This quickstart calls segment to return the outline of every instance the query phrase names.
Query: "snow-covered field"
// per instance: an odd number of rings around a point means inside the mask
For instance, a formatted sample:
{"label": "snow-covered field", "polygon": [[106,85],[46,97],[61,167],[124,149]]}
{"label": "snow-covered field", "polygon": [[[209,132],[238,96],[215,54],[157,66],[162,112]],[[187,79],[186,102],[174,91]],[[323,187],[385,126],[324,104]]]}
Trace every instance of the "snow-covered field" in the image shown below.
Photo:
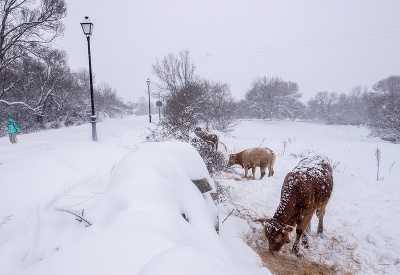
{"label": "snow-covered field", "polygon": [[[191,147],[184,144],[168,143],[144,144],[146,127],[155,127],[147,122],[147,115],[97,123],[99,142],[91,142],[91,125],[86,125],[21,135],[18,144],[10,144],[7,137],[0,138],[0,274],[270,274],[267,268],[263,267],[257,254],[242,241],[245,236],[256,243],[252,229],[261,230],[259,226],[235,216],[246,218],[272,216],[279,203],[281,185],[286,174],[294,168],[302,157],[323,154],[337,164],[334,173],[334,191],[325,216],[323,239],[314,238],[317,224],[313,221],[309,250],[301,250],[305,258],[331,265],[339,265],[351,273],[370,274],[400,274],[399,210],[400,206],[400,146],[368,137],[367,129],[348,126],[334,126],[297,122],[240,121],[229,135],[220,133],[220,140],[227,146],[229,153],[257,146],[269,147],[277,154],[274,177],[254,181],[242,179],[243,170],[237,167],[235,173],[221,175],[217,179],[229,197],[216,208],[210,203],[208,194],[202,195],[188,179],[208,177],[204,165]],[[86,227],[87,221],[77,222],[74,215],[60,210],[70,210],[81,215],[84,208],[83,217],[93,225]],[[378,182],[375,152],[378,146],[381,152],[380,174]],[[220,217],[220,235],[213,230],[216,210]],[[293,257],[289,252],[291,245],[285,245],[281,253]],[[180,214],[185,214],[187,221]]]}
{"label": "snow-covered field", "polygon": [[[274,167],[275,173],[272,178],[264,178],[260,181],[242,181],[243,169],[235,168],[242,175],[233,175],[220,179],[222,186],[230,186],[231,206],[227,202],[225,212],[234,209],[240,210],[243,216],[249,218],[272,217],[279,203],[281,186],[286,174],[294,168],[302,158],[318,154],[327,156],[336,166],[333,176],[334,186],[332,197],[327,207],[324,223],[324,239],[315,238],[317,223],[316,216],[312,221],[312,236],[309,250],[302,249],[303,255],[307,258],[354,273],[367,274],[400,274],[400,214],[400,145],[384,142],[376,138],[368,137],[369,131],[363,127],[327,125],[299,122],[287,122],[241,121],[231,135],[222,138],[223,142],[236,152],[249,147],[264,146],[271,148],[278,155]],[[377,162],[375,153],[379,147],[381,154],[379,181],[377,181]],[[284,246],[283,252],[290,254],[292,244]],[[296,237],[293,231],[291,239]]]}

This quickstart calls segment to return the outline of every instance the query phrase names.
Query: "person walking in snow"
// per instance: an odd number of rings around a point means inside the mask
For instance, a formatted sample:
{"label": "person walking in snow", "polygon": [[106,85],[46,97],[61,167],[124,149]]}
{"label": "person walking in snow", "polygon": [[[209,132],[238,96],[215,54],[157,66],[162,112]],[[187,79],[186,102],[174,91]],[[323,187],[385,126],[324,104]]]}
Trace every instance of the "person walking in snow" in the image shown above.
{"label": "person walking in snow", "polygon": [[8,120],[8,129],[9,139],[12,144],[16,143],[18,142],[17,137],[17,133],[21,133],[21,131],[17,123],[11,118],[9,119]]}

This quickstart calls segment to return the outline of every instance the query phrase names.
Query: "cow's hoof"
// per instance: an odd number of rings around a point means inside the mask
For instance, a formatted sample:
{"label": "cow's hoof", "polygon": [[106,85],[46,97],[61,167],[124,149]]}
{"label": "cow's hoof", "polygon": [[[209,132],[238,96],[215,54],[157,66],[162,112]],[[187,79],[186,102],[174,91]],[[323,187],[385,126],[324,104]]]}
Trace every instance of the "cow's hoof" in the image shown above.
{"label": "cow's hoof", "polygon": [[292,252],[297,256],[299,253],[299,244],[295,244],[292,249]]}

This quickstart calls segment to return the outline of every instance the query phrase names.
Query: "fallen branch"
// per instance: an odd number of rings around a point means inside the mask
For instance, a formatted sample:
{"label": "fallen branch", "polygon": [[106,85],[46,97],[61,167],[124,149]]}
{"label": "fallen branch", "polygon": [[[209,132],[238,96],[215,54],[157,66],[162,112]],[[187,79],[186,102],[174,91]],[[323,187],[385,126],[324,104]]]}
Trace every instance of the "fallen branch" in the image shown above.
{"label": "fallen branch", "polygon": [[12,215],[10,215],[5,217],[4,217],[2,222],[0,224],[0,228],[3,228],[1,227],[7,223],[7,222],[11,220]]}
{"label": "fallen branch", "polygon": [[84,217],[83,219],[84,211],[85,210],[82,210],[82,214],[77,214],[77,213],[67,209],[63,209],[57,208],[56,210],[69,213],[75,216],[77,221],[81,222],[83,221],[87,223],[87,227],[92,225],[92,223],[87,220]]}
{"label": "fallen branch", "polygon": [[232,210],[228,215],[222,222],[223,224],[233,212],[235,209],[234,207]]}
{"label": "fallen branch", "polygon": [[390,173],[393,166],[394,166],[395,162],[395,160],[390,167],[389,172]]}

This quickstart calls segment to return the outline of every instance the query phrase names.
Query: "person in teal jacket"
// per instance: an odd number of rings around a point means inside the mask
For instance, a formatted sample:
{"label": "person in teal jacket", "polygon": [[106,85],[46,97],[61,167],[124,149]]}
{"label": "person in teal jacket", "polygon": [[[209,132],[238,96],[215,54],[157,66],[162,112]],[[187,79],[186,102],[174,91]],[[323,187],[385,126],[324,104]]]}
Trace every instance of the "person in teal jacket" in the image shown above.
{"label": "person in teal jacket", "polygon": [[8,118],[8,129],[9,139],[12,144],[16,143],[18,142],[17,137],[17,133],[21,133],[21,131],[18,125],[14,120],[15,119],[10,118],[9,120]]}

